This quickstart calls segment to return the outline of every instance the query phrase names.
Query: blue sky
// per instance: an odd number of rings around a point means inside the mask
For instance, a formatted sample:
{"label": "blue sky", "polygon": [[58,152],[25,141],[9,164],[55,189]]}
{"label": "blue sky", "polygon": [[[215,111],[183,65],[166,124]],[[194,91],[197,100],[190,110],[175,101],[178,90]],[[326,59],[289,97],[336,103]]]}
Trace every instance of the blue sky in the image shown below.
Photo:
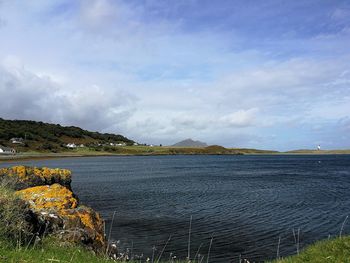
{"label": "blue sky", "polygon": [[171,144],[187,137],[230,147],[250,147],[283,150],[305,148],[314,148],[320,143],[323,149],[350,148],[350,1],[287,1],[267,0],[263,1],[155,0],[89,0],[81,1],[59,0],[49,1],[39,0],[27,1],[0,1],[0,96],[2,100],[0,107],[1,117],[11,119],[30,119],[79,126],[87,129],[120,133],[140,142],[159,144]]}

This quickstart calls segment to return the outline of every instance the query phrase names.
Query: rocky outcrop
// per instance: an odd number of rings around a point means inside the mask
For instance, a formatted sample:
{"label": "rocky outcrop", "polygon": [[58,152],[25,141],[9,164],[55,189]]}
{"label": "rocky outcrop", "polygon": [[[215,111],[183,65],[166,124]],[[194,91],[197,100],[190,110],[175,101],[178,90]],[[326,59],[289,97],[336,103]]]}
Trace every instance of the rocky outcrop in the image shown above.
{"label": "rocky outcrop", "polygon": [[15,188],[16,190],[20,190],[35,186],[50,185],[57,183],[70,189],[71,189],[71,172],[66,169],[53,169],[45,167],[40,168],[34,167],[14,166],[10,168],[4,168],[0,169],[0,179],[5,176],[9,177],[16,181]]}
{"label": "rocky outcrop", "polygon": [[79,201],[71,189],[71,174],[70,170],[60,169],[38,168],[34,167],[16,166],[11,168],[6,168],[0,169],[0,177],[8,176],[15,179],[15,184],[16,194],[29,205],[30,210],[33,212],[34,216],[31,220],[33,227],[39,236],[50,235],[57,237],[62,243],[75,243],[82,244],[92,249],[96,252],[104,252],[106,249],[106,243],[104,231],[104,222],[98,213],[88,207],[79,204]]}

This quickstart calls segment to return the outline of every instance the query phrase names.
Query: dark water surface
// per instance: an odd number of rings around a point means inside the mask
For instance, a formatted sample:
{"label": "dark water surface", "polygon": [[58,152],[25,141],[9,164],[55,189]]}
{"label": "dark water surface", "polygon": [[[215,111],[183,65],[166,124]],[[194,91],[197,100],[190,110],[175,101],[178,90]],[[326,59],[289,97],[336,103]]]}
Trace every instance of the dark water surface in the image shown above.
{"label": "dark water surface", "polygon": [[[199,254],[207,255],[211,236],[213,241],[210,253],[210,262],[238,262],[239,257],[257,261],[275,258],[280,237],[280,256],[296,253],[293,228],[296,234],[300,228],[300,249],[320,239],[339,235],[343,221],[350,212],[350,155],[313,155],[283,156],[273,155],[267,156],[161,156],[101,157],[69,158],[20,162],[29,165],[67,168],[73,170],[73,188],[82,202],[97,209],[107,221],[107,227],[111,222],[112,213],[116,210],[116,216],[112,231],[112,238],[120,241],[120,247],[129,248],[136,254],[144,253],[144,257],[152,256],[152,246],[156,247],[155,254],[160,253],[166,241],[172,236],[161,258],[168,259],[171,252],[179,258],[185,258],[187,254],[189,222],[193,216],[190,249],[192,259],[200,246]],[[345,223],[343,234],[350,234],[350,224]],[[0,166],[15,165],[11,163]]]}

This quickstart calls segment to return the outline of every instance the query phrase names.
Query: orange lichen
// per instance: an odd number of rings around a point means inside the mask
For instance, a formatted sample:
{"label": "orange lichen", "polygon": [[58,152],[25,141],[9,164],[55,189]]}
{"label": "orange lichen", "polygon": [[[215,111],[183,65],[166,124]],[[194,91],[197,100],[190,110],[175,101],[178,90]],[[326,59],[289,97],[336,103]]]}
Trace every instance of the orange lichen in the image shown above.
{"label": "orange lichen", "polygon": [[17,175],[20,179],[24,179],[26,176],[26,167],[24,166],[14,166],[11,168],[4,168],[0,169],[0,174],[4,176],[4,175],[13,176]]}
{"label": "orange lichen", "polygon": [[[91,211],[89,212],[78,212],[78,216],[79,216],[81,221],[84,225],[84,226],[93,230],[99,229],[101,232],[103,227],[103,222],[100,217],[97,213],[94,213],[94,218]],[[96,231],[96,240],[103,242],[103,236],[100,232]]]}
{"label": "orange lichen", "polygon": [[73,194],[70,190],[65,187],[58,184],[54,184],[50,186],[49,185],[39,186],[29,188],[15,192],[19,195],[18,196],[27,201],[33,210],[40,210],[44,209],[53,210],[59,211],[64,209],[77,208],[78,202],[76,198],[74,198]]}
{"label": "orange lichen", "polygon": [[53,225],[53,229],[59,229],[68,230],[68,236],[70,231],[78,229],[83,233],[81,238],[86,238],[85,242],[90,242],[91,246],[97,250],[105,247],[106,244],[104,234],[104,222],[100,215],[91,208],[83,206],[79,206],[78,201],[74,196],[70,188],[71,176],[71,171],[64,169],[53,169],[45,167],[41,168],[21,166],[15,166],[10,168],[4,168],[0,169],[0,177],[3,176],[15,177],[18,191],[16,193],[20,198],[27,202],[31,210],[38,215],[40,219]]}
{"label": "orange lichen", "polygon": [[23,177],[23,180],[26,176],[26,168],[23,166],[15,166],[14,168],[13,166],[14,173],[18,175],[21,180]]}
{"label": "orange lichen", "polygon": [[64,217],[69,218],[70,222],[75,222],[75,228],[79,225],[88,231],[96,237],[94,239],[102,244],[104,244],[105,240],[104,239],[103,221],[99,214],[90,208],[83,206],[76,209],[70,209],[62,210],[60,214],[61,217]]}
{"label": "orange lichen", "polygon": [[16,177],[21,182],[28,182],[40,178],[39,182],[40,181],[44,183],[41,184],[50,184],[54,178],[54,182],[71,181],[71,172],[66,169],[57,169],[59,168],[54,169],[45,167],[40,168],[34,167],[18,166],[14,166],[10,168],[4,168],[0,169],[0,176],[5,176]]}

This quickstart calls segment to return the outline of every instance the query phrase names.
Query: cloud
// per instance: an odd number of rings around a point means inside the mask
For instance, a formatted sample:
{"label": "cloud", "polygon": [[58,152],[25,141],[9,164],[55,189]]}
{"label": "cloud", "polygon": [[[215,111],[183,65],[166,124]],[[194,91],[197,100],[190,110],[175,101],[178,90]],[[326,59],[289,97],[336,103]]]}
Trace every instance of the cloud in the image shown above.
{"label": "cloud", "polygon": [[244,110],[239,110],[230,114],[224,116],[220,118],[220,122],[231,127],[247,127],[252,125],[255,124],[256,118],[256,114],[258,113],[258,109],[256,108],[250,108],[252,109]]}
{"label": "cloud", "polygon": [[[5,64],[0,66],[0,95],[2,102],[0,105],[0,110],[2,118],[15,119],[24,119],[46,121],[68,125],[73,125],[100,131],[107,130],[113,127],[115,131],[121,130],[126,121],[132,114],[134,109],[132,103],[136,98],[122,91],[114,89],[109,91],[100,87],[95,85],[82,87],[75,87],[71,92],[67,87],[63,88],[60,83],[55,82],[48,76],[41,76],[22,67],[9,67],[9,59]],[[16,66],[19,62],[14,59]]]}
{"label": "cloud", "polygon": [[342,132],[344,132],[349,133],[350,131],[350,113],[349,115],[340,119],[339,120],[337,124],[338,124],[338,126]]}
{"label": "cloud", "polygon": [[3,19],[2,20],[0,16],[0,28],[6,26],[6,20]]}
{"label": "cloud", "polygon": [[[120,32],[124,32],[124,28],[130,30],[131,27],[137,25],[137,17],[134,10],[133,10],[127,5],[121,1],[101,0],[89,0],[85,1],[79,1],[78,11],[80,16],[78,16],[80,24],[83,28],[87,30],[91,30],[91,32],[96,34],[107,33],[111,36],[117,36],[113,33]],[[111,26],[106,27],[106,25],[110,25]],[[112,27],[111,25],[115,26],[117,27]]]}
{"label": "cloud", "polygon": [[[350,70],[348,44],[350,39],[347,7],[336,2],[317,4],[305,1],[278,6],[272,1],[252,5],[237,1],[234,6],[229,0],[218,5],[212,1],[180,1],[165,4],[158,1],[92,0],[74,2],[67,0],[24,2],[16,0],[2,3],[0,17],[6,21],[6,26],[0,28],[0,60],[6,58],[0,70],[0,96],[5,102],[0,107],[2,117],[40,120],[80,126],[90,129],[122,133],[141,142],[170,144],[178,140],[190,137],[211,143],[232,146],[284,149],[305,146],[312,140],[335,141],[345,131],[339,128],[339,119],[346,119],[350,110],[349,74]],[[333,127],[340,133],[330,136]],[[271,137],[271,129],[276,136]]]}
{"label": "cloud", "polygon": [[350,12],[350,7],[338,7],[340,8],[336,8],[331,14],[331,19],[332,19],[339,23],[340,22],[349,22]]}

